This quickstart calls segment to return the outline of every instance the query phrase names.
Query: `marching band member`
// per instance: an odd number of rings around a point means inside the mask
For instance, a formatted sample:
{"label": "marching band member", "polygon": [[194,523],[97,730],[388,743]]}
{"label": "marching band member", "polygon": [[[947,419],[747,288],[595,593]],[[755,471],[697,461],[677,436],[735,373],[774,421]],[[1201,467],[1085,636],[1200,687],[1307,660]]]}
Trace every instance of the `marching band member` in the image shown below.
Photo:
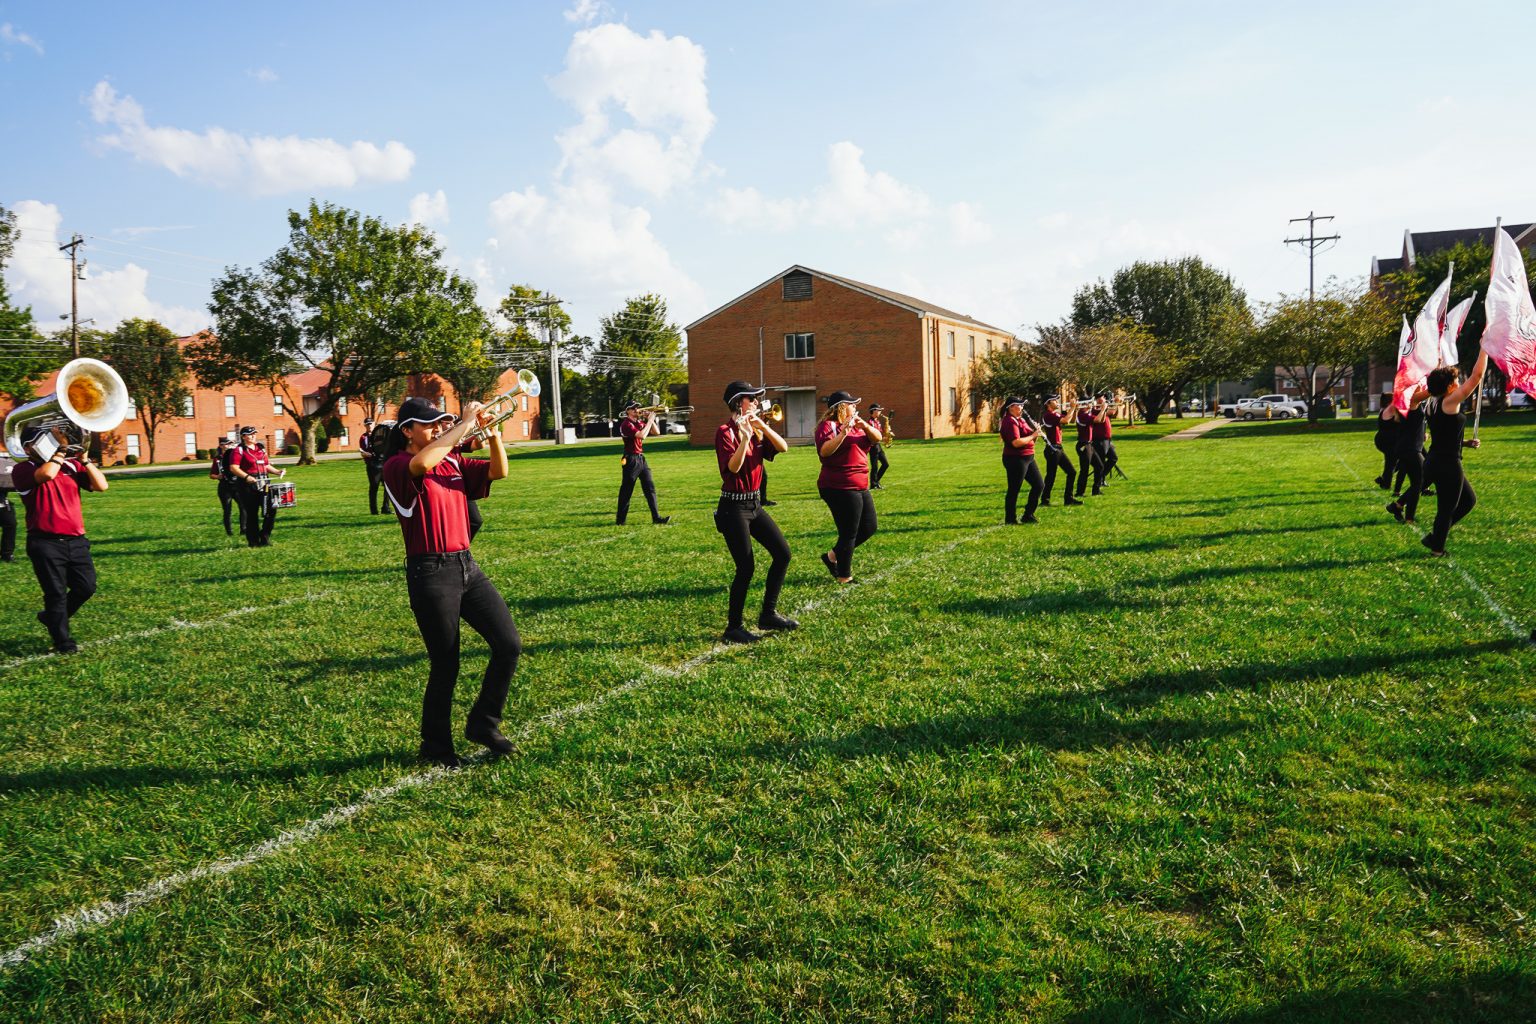
{"label": "marching band member", "polygon": [[869,409],[874,424],[883,440],[870,446],[869,455],[871,469],[870,476],[870,489],[883,489],[880,481],[888,470],[889,462],[884,448],[895,441],[890,426],[890,420],[883,407],[878,403],[872,403]]}
{"label": "marching band member", "polygon": [[1402,423],[1395,405],[1387,402],[1378,414],[1378,423],[1374,438],[1374,446],[1383,455],[1384,463],[1383,473],[1374,480],[1380,488],[1387,489],[1391,486],[1392,476],[1397,463],[1396,452],[1398,437]]}
{"label": "marching band member", "polygon": [[1102,483],[1108,483],[1112,472],[1118,463],[1118,455],[1112,441],[1111,411],[1106,396],[1101,394],[1097,397],[1094,408],[1094,417],[1091,429],[1091,440],[1103,464],[1102,475]]}
{"label": "marching band member", "polygon": [[1071,462],[1064,452],[1062,426],[1064,418],[1060,410],[1060,401],[1054,397],[1047,400],[1045,413],[1042,418],[1042,438],[1045,448],[1045,459],[1047,467],[1040,504],[1049,506],[1058,467],[1065,473],[1064,492],[1064,504],[1070,506],[1083,504],[1072,494],[1077,474]]}
{"label": "marching band member", "polygon": [[1456,366],[1440,366],[1430,373],[1426,382],[1428,394],[1438,400],[1426,414],[1431,445],[1424,469],[1426,476],[1434,485],[1437,508],[1433,529],[1421,542],[1435,555],[1443,557],[1450,528],[1466,516],[1476,504],[1476,496],[1462,466],[1462,447],[1480,448],[1480,440],[1464,440],[1466,414],[1461,411],[1461,404],[1480,387],[1487,363],[1487,350],[1480,352],[1470,376],[1460,384],[1460,369]]}
{"label": "marching band member", "polygon": [[1386,510],[1401,522],[1415,522],[1418,502],[1428,488],[1425,479],[1426,456],[1425,452],[1427,388],[1420,386],[1410,396],[1408,414],[1400,418],[1395,437],[1395,449],[1393,456],[1399,474],[1407,477],[1407,491],[1386,505]]}
{"label": "marching band member", "polygon": [[18,526],[15,511],[9,500],[9,496],[13,492],[12,475],[15,463],[0,449],[0,562],[7,563],[13,562]]}
{"label": "marching band member", "polygon": [[670,516],[664,517],[659,514],[654,483],[643,453],[644,438],[660,433],[654,410],[642,416],[642,407],[634,400],[626,405],[620,427],[624,450],[621,460],[621,485],[618,498],[616,525],[625,525],[633,489],[638,479],[650,510],[653,524],[664,525],[670,521]]}
{"label": "marching band member", "polygon": [[210,465],[209,477],[218,481],[217,486],[217,494],[222,510],[224,527],[227,536],[234,536],[231,520],[231,510],[232,504],[238,512],[240,533],[245,534],[245,520],[244,507],[238,502],[236,480],[228,472],[225,466],[225,458],[231,442],[226,437],[220,437]]}
{"label": "marching band member", "polygon": [[744,603],[756,568],[751,542],[756,541],[771,557],[758,624],[761,630],[782,631],[795,630],[799,623],[777,612],[777,605],[791,556],[787,542],[771,515],[762,508],[760,490],[764,462],[787,450],[787,442],[757,415],[759,399],[766,391],[739,380],[729,383],[723,397],[732,415],[716,430],[715,447],[722,484],[721,496],[714,517],[717,530],[722,534],[736,569],[730,589],[728,621],[722,640],[745,645],[761,638],[743,627]]}
{"label": "marching band member", "polygon": [[1075,403],[1074,421],[1077,429],[1076,448],[1079,462],[1076,495],[1079,499],[1083,497],[1092,472],[1092,494],[1101,495],[1105,476],[1103,459],[1094,444],[1092,435],[1094,416],[1092,408],[1087,403]]}
{"label": "marching band member", "polygon": [[[264,446],[254,441],[257,431],[256,427],[247,425],[239,430],[239,443],[226,451],[224,459],[225,470],[233,478],[237,500],[240,504],[243,527],[249,547],[269,546],[276,511],[266,499],[265,488],[272,468]],[[279,478],[286,476],[286,470],[281,468],[276,471]]]}
{"label": "marching band member", "polygon": [[[370,515],[379,515],[378,494],[382,479],[383,452],[375,452],[371,435],[376,422],[371,418],[364,418],[363,423],[363,431],[359,441],[359,448],[368,478]],[[390,513],[387,506],[384,514]]]}
{"label": "marching band member", "polygon": [[15,466],[12,474],[13,484],[25,507],[27,526],[27,552],[44,595],[44,608],[36,617],[48,630],[57,653],[73,653],[79,648],[70,633],[70,619],[96,591],[97,579],[84,527],[80,490],[104,492],[109,488],[106,478],[84,453],[72,457],[52,446],[41,451],[35,444],[51,431],[37,425],[23,429],[20,440],[30,459]]}
{"label": "marching band member", "polygon": [[1035,440],[1042,435],[1042,429],[1025,416],[1022,397],[1008,397],[1003,402],[1004,414],[1000,428],[1003,446],[1002,459],[1007,477],[1007,490],[1005,500],[1005,524],[1017,524],[1021,522],[1017,515],[1017,499],[1022,483],[1028,479],[1030,489],[1022,522],[1026,524],[1038,523],[1035,512],[1043,487],[1039,470],[1034,457]]}
{"label": "marching band member", "polygon": [[383,470],[383,485],[401,526],[405,549],[405,572],[410,604],[431,663],[423,699],[420,758],[446,768],[460,767],[451,727],[452,701],[460,665],[460,622],[466,623],[488,643],[491,653],[478,697],[468,714],[464,736],[502,756],[516,748],[498,729],[521,651],[520,638],[505,600],[471,556],[467,499],[487,497],[492,482],[508,476],[507,456],[501,438],[492,431],[489,443],[489,460],[463,459],[455,451],[472,428],[489,417],[480,417],[481,402],[466,403],[464,421],[448,428],[453,416],[414,396],[403,401],[389,439]]}
{"label": "marching band member", "polygon": [[819,492],[830,510],[838,532],[837,542],[831,550],[822,554],[822,561],[839,583],[851,583],[853,551],[877,531],[876,511],[869,489],[869,447],[883,439],[877,428],[858,415],[857,405],[862,400],[841,389],[826,397],[827,410],[817,427],[814,437],[822,467],[818,482]]}

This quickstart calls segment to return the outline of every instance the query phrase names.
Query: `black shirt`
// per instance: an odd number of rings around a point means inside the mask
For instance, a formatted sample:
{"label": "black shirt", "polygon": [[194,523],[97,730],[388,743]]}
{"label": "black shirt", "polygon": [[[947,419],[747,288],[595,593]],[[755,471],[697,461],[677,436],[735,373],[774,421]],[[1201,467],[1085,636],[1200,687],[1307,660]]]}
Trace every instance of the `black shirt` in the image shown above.
{"label": "black shirt", "polygon": [[1425,444],[1427,400],[1415,407],[1408,413],[1404,420],[1397,438],[1397,452],[1404,455],[1423,452]]}
{"label": "black shirt", "polygon": [[1440,399],[1431,399],[1425,404],[1434,403],[1427,415],[1428,427],[1432,445],[1431,457],[1440,460],[1451,458],[1461,461],[1466,417],[1464,413],[1449,414],[1441,411]]}

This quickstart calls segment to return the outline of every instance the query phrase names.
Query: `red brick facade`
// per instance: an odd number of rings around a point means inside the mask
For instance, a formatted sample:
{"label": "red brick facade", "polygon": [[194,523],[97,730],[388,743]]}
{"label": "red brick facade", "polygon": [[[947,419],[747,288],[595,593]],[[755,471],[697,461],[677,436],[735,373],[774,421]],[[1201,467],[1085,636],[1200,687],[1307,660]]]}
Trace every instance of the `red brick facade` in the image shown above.
{"label": "red brick facade", "polygon": [[[785,437],[807,441],[824,407],[816,399],[841,387],[863,398],[866,407],[876,400],[892,412],[896,436],[928,438],[992,430],[992,410],[984,405],[974,412],[969,392],[970,365],[991,350],[1018,344],[1013,334],[917,302],[912,299],[797,266],[698,320],[688,328],[689,392],[698,411],[692,419],[691,442],[707,446],[727,413],[721,400],[726,384],[738,378],[768,386],[770,399],[786,404]],[[813,335],[814,358],[790,358],[787,335]],[[809,279],[809,296],[786,299],[784,280],[790,274]]]}
{"label": "red brick facade", "polygon": [[[297,421],[276,407],[274,400],[285,396],[268,388],[236,385],[220,390],[204,389],[192,380],[192,415],[163,419],[156,432],[156,460],[163,463],[196,459],[195,451],[215,448],[219,437],[233,437],[237,428],[252,424],[271,452],[297,452],[300,439]],[[136,454],[140,462],[148,462],[149,450],[146,426],[132,413],[114,432],[115,439],[102,454],[107,465],[123,462],[129,454]],[[509,443],[539,439],[539,399],[519,395],[516,416],[502,424],[502,438]],[[336,417],[342,433],[331,436],[327,452],[356,452],[362,431],[362,420],[369,414],[361,402],[353,400]],[[459,402],[450,384],[435,375],[412,376],[406,394],[426,398],[454,413],[459,411]],[[296,396],[311,394],[329,375],[323,371],[310,371],[288,377],[289,389]],[[56,372],[36,383],[35,390],[39,396],[53,393]],[[503,373],[498,391],[509,389],[516,380],[515,369]],[[376,418],[389,419],[393,410],[384,410]],[[2,404],[0,414],[10,412],[10,404]],[[194,339],[180,339],[184,345]]]}

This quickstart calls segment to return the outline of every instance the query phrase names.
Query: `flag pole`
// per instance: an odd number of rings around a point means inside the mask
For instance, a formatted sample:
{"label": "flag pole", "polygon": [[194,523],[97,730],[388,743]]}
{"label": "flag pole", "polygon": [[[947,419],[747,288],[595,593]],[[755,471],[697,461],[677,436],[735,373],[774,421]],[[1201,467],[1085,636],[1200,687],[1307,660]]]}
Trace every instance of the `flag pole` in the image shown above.
{"label": "flag pole", "polygon": [[[1483,403],[1483,383],[1480,379],[1477,388],[1477,400],[1475,408],[1473,439],[1476,442],[1479,438],[1480,422]],[[1496,218],[1495,229],[1493,239],[1493,245],[1496,251],[1499,232],[1501,228],[1502,216]],[[1485,316],[1485,332],[1486,330],[1486,314]],[[1480,338],[1480,352],[1482,343]]]}

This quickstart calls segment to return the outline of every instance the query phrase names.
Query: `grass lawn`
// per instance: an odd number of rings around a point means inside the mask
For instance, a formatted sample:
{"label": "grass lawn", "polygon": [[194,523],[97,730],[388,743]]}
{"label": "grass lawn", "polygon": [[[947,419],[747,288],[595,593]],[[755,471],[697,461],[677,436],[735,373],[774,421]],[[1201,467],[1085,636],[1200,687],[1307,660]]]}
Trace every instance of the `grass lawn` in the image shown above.
{"label": "grass lawn", "polygon": [[[349,461],[290,471],[301,505],[279,518],[272,548],[252,550],[223,537],[212,482],[198,475],[120,476],[86,508],[102,589],[75,621],[80,655],[47,657],[37,586],[24,559],[0,571],[0,957],[0,1020],[11,1021],[973,1020],[1500,1021],[1536,1019],[1536,648],[1536,416],[1486,419],[1483,448],[1466,462],[1481,501],[1438,561],[1384,511],[1370,421],[1223,426],[1195,441],[1158,441],[1188,419],[1118,433],[1128,477],[1081,508],[1044,508],[1038,527],[1002,527],[1002,475],[995,438],[897,444],[879,505],[881,530],[855,557],[856,586],[838,587],[817,560],[833,536],[810,449],[795,449],[770,468],[776,515],[795,553],[782,605],[803,628],[747,649],[718,647],[731,564],[710,517],[718,484],[713,454],[653,440],[652,467],[671,527],[651,528],[638,493],[628,528],[612,526],[618,448],[606,443],[520,453],[488,501],[476,555],[509,601],[526,645],[504,725],[521,754],[454,773],[423,773],[412,761],[426,660],[407,606],[394,520],[368,516],[363,468]],[[63,916],[137,891],[130,912],[22,950]],[[468,710],[485,652],[468,632],[457,713]]]}

